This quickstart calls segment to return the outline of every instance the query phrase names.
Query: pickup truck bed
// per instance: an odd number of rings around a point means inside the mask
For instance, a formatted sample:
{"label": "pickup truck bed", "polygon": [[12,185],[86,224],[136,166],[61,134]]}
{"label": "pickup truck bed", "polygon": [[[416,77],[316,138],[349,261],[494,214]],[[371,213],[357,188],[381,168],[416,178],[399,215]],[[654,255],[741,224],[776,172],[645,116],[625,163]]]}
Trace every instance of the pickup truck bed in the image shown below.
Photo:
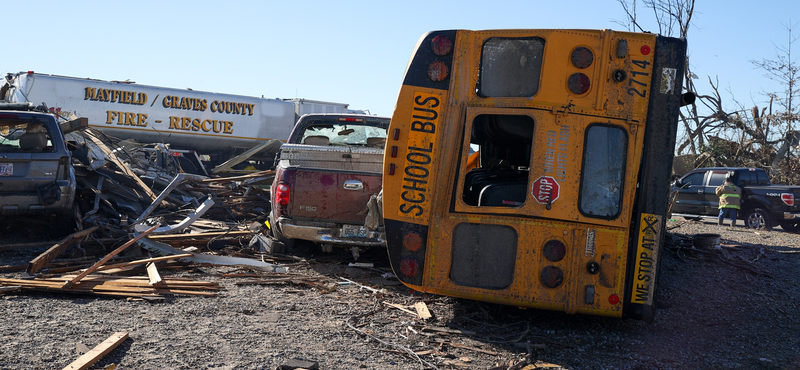
{"label": "pickup truck bed", "polygon": [[[379,127],[383,136],[378,140],[368,140],[364,137],[337,143],[340,134],[322,140],[308,132],[302,136],[293,134],[289,143],[282,145],[280,152],[280,159],[276,167],[276,176],[272,186],[273,209],[270,215],[270,224],[273,235],[291,249],[295,240],[305,240],[328,245],[340,245],[358,247],[385,246],[385,234],[382,223],[369,229],[365,224],[369,199],[380,194],[382,182],[383,141],[388,120],[372,117],[376,121],[366,120],[361,125],[373,124]],[[310,117],[302,117],[294,131],[300,131],[318,125],[328,131],[331,125],[323,122],[332,119],[336,121],[341,118],[337,115],[318,115],[313,121]],[[351,124],[338,126],[335,130],[348,133],[358,125]],[[290,142],[312,142],[315,144],[299,144]]]}

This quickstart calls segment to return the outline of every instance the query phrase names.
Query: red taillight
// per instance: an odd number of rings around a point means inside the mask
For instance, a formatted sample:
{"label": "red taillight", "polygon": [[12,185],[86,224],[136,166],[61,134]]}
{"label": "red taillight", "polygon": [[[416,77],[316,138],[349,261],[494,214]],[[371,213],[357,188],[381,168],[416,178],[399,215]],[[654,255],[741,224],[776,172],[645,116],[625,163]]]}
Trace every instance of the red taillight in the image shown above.
{"label": "red taillight", "polygon": [[590,80],[588,76],[582,73],[575,73],[570,76],[568,80],[568,87],[571,92],[578,95],[582,95],[588,91],[590,87]]}
{"label": "red taillight", "polygon": [[646,45],[643,45],[640,50],[642,55],[649,55],[651,51],[651,50],[650,46]]}
{"label": "red taillight", "polygon": [[448,75],[449,71],[447,65],[438,61],[434,61],[436,62],[431,63],[428,69],[428,75],[431,80],[435,82],[440,82],[446,79]]}
{"label": "red taillight", "polygon": [[609,296],[608,300],[610,304],[615,305],[619,303],[619,298],[617,295],[613,294],[610,296]]}
{"label": "red taillight", "polygon": [[395,164],[390,164],[389,169],[389,175],[394,175],[396,170],[396,168]]}
{"label": "red taillight", "polygon": [[448,54],[452,51],[452,47],[453,43],[449,38],[443,35],[439,35],[434,37],[432,41],[432,47],[434,54],[440,56],[444,56]]}
{"label": "red taillight", "polygon": [[394,131],[393,140],[399,140],[400,134],[400,129],[395,129]]}
{"label": "red taillight", "polygon": [[400,267],[399,265],[400,272],[404,275],[408,277],[413,277],[418,274],[419,268],[419,262],[415,258],[411,257],[406,257],[400,261]]}
{"label": "red taillight", "polygon": [[282,183],[277,185],[275,189],[274,200],[275,204],[281,206],[279,207],[284,208],[289,205],[290,197],[290,189],[288,185]]}
{"label": "red taillight", "polygon": [[781,196],[781,200],[788,206],[794,206],[794,194],[790,193],[782,193]]}
{"label": "red taillight", "polygon": [[565,257],[566,253],[566,248],[565,244],[558,240],[550,240],[544,245],[543,250],[543,254],[548,261],[555,262],[559,262]]}
{"label": "red taillight", "polygon": [[422,240],[421,236],[417,233],[413,232],[408,232],[403,237],[403,246],[407,249],[411,251],[417,251],[422,245]]}
{"label": "red taillight", "polygon": [[557,267],[553,266],[547,266],[542,270],[540,278],[543,285],[549,288],[555,288],[561,285],[564,279],[563,273],[561,269]]}

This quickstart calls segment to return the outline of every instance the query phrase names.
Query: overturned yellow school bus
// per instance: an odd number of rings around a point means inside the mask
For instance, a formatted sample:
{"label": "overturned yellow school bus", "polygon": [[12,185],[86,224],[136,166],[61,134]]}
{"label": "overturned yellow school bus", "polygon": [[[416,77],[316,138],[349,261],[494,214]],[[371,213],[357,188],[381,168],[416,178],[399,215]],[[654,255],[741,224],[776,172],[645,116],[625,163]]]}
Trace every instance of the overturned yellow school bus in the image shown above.
{"label": "overturned yellow school bus", "polygon": [[396,274],[405,285],[420,291],[511,305],[589,314],[651,320],[659,257],[663,243],[664,226],[679,106],[693,95],[681,93],[686,50],[685,40],[650,34],[594,30],[457,30],[429,32],[420,39],[409,62],[389,129],[383,169],[383,207],[390,261]]}

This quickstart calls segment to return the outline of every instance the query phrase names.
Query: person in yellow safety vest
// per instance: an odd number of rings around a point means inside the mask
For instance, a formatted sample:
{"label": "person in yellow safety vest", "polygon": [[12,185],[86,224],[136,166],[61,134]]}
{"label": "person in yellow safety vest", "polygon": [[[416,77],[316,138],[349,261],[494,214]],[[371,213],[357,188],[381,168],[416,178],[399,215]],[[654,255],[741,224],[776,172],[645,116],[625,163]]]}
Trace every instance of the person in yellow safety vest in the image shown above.
{"label": "person in yellow safety vest", "polygon": [[725,217],[731,218],[731,227],[735,227],[737,215],[737,212],[740,208],[740,201],[742,192],[740,188],[733,184],[731,177],[727,177],[722,185],[718,186],[715,191],[717,196],[719,196],[719,209],[718,224],[723,226]]}

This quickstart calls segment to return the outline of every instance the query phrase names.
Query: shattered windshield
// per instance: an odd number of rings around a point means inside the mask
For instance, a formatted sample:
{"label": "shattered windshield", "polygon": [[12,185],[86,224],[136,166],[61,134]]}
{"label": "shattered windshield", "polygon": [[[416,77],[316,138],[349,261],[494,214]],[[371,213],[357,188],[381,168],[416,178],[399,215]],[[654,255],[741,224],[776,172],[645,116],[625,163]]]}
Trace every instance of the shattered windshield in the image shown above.
{"label": "shattered windshield", "polygon": [[355,146],[384,147],[387,131],[385,128],[363,125],[350,124],[314,124],[307,127],[303,134],[301,143],[315,145],[350,145]]}
{"label": "shattered windshield", "polygon": [[36,120],[31,121],[19,120],[5,120],[0,122],[0,153],[24,153],[51,152],[54,148],[48,131],[44,123]]}

